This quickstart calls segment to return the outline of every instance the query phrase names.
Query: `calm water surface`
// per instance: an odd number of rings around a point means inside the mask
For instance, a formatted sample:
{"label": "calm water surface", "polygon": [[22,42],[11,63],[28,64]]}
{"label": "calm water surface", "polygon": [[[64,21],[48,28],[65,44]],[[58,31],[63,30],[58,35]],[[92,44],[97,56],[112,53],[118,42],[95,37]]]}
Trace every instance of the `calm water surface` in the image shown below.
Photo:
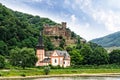
{"label": "calm water surface", "polygon": [[53,77],[49,78],[44,78],[32,79],[33,80],[120,80],[120,77]]}

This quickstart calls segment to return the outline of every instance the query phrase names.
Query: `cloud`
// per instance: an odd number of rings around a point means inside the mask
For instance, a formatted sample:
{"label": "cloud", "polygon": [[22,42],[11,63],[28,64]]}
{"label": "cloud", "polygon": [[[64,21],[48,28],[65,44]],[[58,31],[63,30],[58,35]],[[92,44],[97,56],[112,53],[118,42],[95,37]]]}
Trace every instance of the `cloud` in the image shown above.
{"label": "cloud", "polygon": [[[103,24],[108,31],[118,31],[120,28],[120,21],[119,23],[120,19],[120,15],[119,12],[118,14],[116,10],[116,12],[111,9],[106,10],[106,9],[103,8],[105,7],[98,7],[100,6],[96,7],[98,6],[95,7],[93,3],[93,0],[75,0],[75,1],[74,5],[78,5],[75,7],[78,8],[77,6],[79,6],[79,9],[83,11],[85,13],[92,17],[92,18],[95,22],[99,24]],[[115,4],[115,1],[114,2]]]}
{"label": "cloud", "polygon": [[76,16],[75,15],[71,15],[71,20],[74,24],[76,20]]}
{"label": "cloud", "polygon": [[68,0],[64,0],[64,4],[70,5],[70,1]]}
{"label": "cloud", "polygon": [[94,11],[94,13],[92,13],[93,19],[99,23],[103,24],[106,28],[107,30],[112,31],[118,31],[120,28],[120,21],[119,23],[120,19],[120,15],[112,11],[113,10],[106,11],[102,9],[100,10],[96,11],[98,10]]}
{"label": "cloud", "polygon": [[44,0],[33,0],[31,1],[38,2],[42,2]]}

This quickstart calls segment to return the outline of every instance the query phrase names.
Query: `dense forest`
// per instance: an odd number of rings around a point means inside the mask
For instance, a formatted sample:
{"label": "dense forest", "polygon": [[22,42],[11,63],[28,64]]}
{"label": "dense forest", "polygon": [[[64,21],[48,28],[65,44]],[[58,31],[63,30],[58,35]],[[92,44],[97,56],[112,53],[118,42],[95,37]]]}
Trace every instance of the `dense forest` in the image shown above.
{"label": "dense forest", "polygon": [[[41,18],[38,16],[34,16],[27,14],[26,14],[19,12],[15,12],[11,10],[0,4],[0,54],[5,55],[9,55],[9,51],[17,46],[18,47],[22,48],[23,47],[34,48],[36,45],[38,41],[39,32],[42,30],[43,26],[41,25],[46,24],[52,25],[56,24],[58,23],[56,23],[51,20],[47,18]],[[47,39],[49,38],[45,39],[45,40],[49,40]],[[47,42],[49,41],[44,41]]]}
{"label": "dense forest", "polygon": [[[2,68],[6,67],[6,63],[7,65],[9,64],[15,66],[22,66],[23,68],[28,67],[34,66],[37,59],[36,60],[35,51],[35,47],[38,41],[39,33],[43,28],[43,24],[55,25],[56,23],[53,21],[47,18],[42,18],[38,16],[34,16],[29,14],[21,13],[22,12],[13,11],[0,4],[0,68]],[[115,53],[119,56],[115,56],[111,54],[109,55],[106,50],[102,47],[96,44],[91,42],[83,43],[80,42],[80,35],[77,42],[74,46],[69,46],[63,47],[62,44],[58,47],[55,47],[50,40],[50,38],[45,36],[43,36],[44,38],[45,49],[47,50],[51,50],[56,49],[62,50],[64,49],[68,51],[71,57],[71,64],[72,66],[81,65],[98,65],[118,63],[120,62],[118,58],[120,57],[120,51],[115,51],[111,53]],[[73,32],[72,31],[72,36],[75,37],[79,37]],[[112,59],[117,59],[114,61],[112,61]]]}

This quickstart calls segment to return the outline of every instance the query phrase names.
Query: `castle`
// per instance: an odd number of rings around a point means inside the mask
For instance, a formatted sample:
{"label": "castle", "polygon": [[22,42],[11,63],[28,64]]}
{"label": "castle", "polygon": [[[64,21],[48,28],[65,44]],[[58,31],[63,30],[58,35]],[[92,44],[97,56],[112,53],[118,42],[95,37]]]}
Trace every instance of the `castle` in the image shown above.
{"label": "castle", "polygon": [[61,67],[65,67],[70,66],[70,56],[68,52],[66,51],[55,50],[53,51],[45,51],[43,42],[42,37],[40,34],[38,41],[38,43],[36,47],[36,55],[38,59],[37,63],[36,61],[36,66],[45,66],[50,64],[54,66],[58,66],[59,65]]}
{"label": "castle", "polygon": [[62,22],[61,25],[57,25],[49,26],[48,24],[44,25],[43,34],[49,36],[62,36],[66,39],[70,39],[71,35],[71,34],[70,30],[67,30],[66,27],[66,22]]}
{"label": "castle", "polygon": [[74,44],[76,43],[76,39],[71,39],[71,32],[67,27],[66,29],[66,24],[68,23],[65,22],[60,23],[62,24],[57,25],[53,25],[51,26],[47,24],[44,25],[43,32],[44,35],[49,36],[52,42],[55,46],[59,46],[60,42],[62,39],[61,38],[65,39],[65,45],[69,45]]}

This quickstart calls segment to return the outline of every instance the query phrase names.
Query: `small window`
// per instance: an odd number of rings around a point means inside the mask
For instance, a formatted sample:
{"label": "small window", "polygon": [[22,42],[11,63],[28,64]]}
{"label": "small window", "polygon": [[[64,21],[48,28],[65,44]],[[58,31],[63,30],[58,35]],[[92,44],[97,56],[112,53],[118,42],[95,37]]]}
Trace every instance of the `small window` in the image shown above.
{"label": "small window", "polygon": [[55,63],[57,63],[57,60],[55,58]]}

